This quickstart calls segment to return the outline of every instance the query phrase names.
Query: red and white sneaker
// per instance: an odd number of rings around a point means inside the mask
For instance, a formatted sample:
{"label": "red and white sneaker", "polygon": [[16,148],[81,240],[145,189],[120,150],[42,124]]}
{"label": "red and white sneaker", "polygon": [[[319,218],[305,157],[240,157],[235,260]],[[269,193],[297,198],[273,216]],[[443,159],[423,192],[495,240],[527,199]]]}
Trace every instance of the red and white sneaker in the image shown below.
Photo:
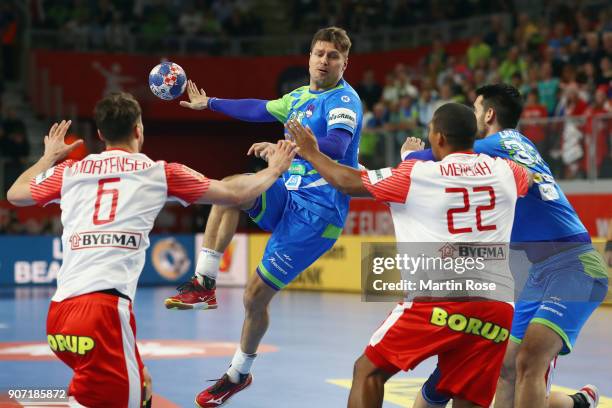
{"label": "red and white sneaker", "polygon": [[596,408],[599,402],[599,391],[597,387],[593,385],[589,384],[582,387],[578,393],[582,395],[586,400],[589,404],[589,408]]}
{"label": "red and white sneaker", "polygon": [[234,395],[251,385],[253,377],[251,374],[241,375],[241,382],[237,384],[231,382],[228,375],[224,374],[221,379],[217,380],[215,384],[206,389],[196,396],[195,402],[196,406],[202,408],[216,408],[223,405]]}
{"label": "red and white sneaker", "polygon": [[165,299],[164,303],[167,309],[177,309],[181,310],[194,309],[205,310],[217,308],[217,301],[215,292],[214,281],[209,278],[212,282],[211,289],[208,289],[200,284],[196,276],[193,276],[190,280],[177,287],[179,293],[176,295]]}

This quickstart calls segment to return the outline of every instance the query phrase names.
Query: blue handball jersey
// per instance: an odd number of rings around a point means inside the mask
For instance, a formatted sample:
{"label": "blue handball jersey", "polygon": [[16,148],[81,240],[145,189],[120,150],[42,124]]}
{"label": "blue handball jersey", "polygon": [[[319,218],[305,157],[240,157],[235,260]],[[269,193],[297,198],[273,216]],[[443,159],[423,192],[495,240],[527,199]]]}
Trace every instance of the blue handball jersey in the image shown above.
{"label": "blue handball jersey", "polygon": [[[352,135],[352,139],[343,158],[337,161],[342,164],[357,168],[358,164],[358,150],[360,138],[362,115],[362,108],[360,98],[355,91],[343,78],[334,88],[324,91],[312,91],[306,85],[286,94],[280,99],[269,101],[266,107],[268,112],[284,124],[289,120],[297,118],[303,126],[308,126],[319,141],[326,137],[329,130],[339,128],[349,131]],[[297,156],[292,163],[290,168],[283,176],[287,188],[291,193],[293,198],[312,211],[336,226],[342,227],[348,212],[349,196],[340,192],[328,184],[308,162]]]}
{"label": "blue handball jersey", "polygon": [[[563,192],[555,181],[547,164],[529,139],[514,129],[507,129],[475,141],[474,151],[496,157],[506,158],[526,167],[534,174],[534,182],[525,197],[517,200],[513,229],[511,238],[512,242],[557,241],[561,241],[565,238],[588,233]],[[434,160],[430,150],[422,153],[418,152],[408,157],[429,160]]]}

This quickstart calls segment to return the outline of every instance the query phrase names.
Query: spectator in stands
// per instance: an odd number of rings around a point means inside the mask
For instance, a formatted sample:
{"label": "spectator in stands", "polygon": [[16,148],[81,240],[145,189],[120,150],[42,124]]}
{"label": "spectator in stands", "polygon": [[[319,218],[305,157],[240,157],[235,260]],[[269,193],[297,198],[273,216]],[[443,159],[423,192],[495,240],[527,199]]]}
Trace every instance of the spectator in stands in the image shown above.
{"label": "spectator in stands", "polygon": [[530,18],[527,13],[520,13],[518,19],[518,24],[515,33],[515,38],[518,44],[520,44],[527,50],[536,50],[543,40],[542,36],[538,27]]}
{"label": "spectator in stands", "polygon": [[581,63],[589,61],[595,64],[595,65],[599,65],[599,62],[603,56],[603,52],[599,45],[599,36],[597,32],[587,32],[581,40],[579,44],[579,51],[578,56]]}
{"label": "spectator in stands", "polygon": [[418,89],[411,83],[411,79],[409,74],[407,70],[402,64],[398,64],[401,69],[398,70],[396,67],[396,83],[398,99],[407,96],[414,98],[418,98]]}
{"label": "spectator in stands", "polygon": [[395,136],[395,141],[398,147],[402,145],[408,134],[412,132],[417,126],[418,114],[418,110],[411,97],[407,95],[401,98],[401,100],[391,105],[389,112],[388,122],[386,129]]}
{"label": "spectator in stands", "polygon": [[492,49],[492,54],[500,60],[504,60],[507,54],[511,47],[509,38],[507,32],[500,32],[498,35],[497,40],[495,45]]}
{"label": "spectator in stands", "polygon": [[611,58],[605,55],[600,62],[600,73],[597,82],[598,85],[606,85],[612,88],[612,67]]}
{"label": "spectator in stands", "polygon": [[510,82],[513,74],[517,73],[521,75],[521,76],[525,76],[527,71],[527,66],[525,61],[520,55],[518,46],[512,46],[508,52],[506,59],[504,60],[499,68],[499,74],[503,82]]}
{"label": "spectator in stands", "polygon": [[448,81],[440,87],[440,92],[439,99],[433,103],[433,109],[434,112],[441,106],[448,103],[454,102],[453,96],[454,96],[453,90],[451,85],[453,81]]}
{"label": "spectator in stands", "polygon": [[203,30],[203,15],[202,10],[196,9],[193,4],[188,4],[182,12],[179,18],[178,25],[181,32],[182,33],[189,37],[194,37]]}
{"label": "spectator in stands", "polygon": [[572,37],[568,34],[566,26],[563,21],[557,21],[554,25],[551,35],[548,41],[548,45],[554,50],[557,55],[560,52],[561,48],[569,45],[572,41]]}
{"label": "spectator in stands", "polygon": [[165,3],[160,0],[157,4],[145,7],[143,13],[143,21],[138,26],[144,42],[138,45],[144,47],[144,49],[148,51],[153,50],[158,50],[160,46],[166,38],[166,37],[172,30],[170,17],[171,13]]}
{"label": "spectator in stands", "polygon": [[562,96],[555,110],[555,116],[582,116],[586,112],[588,105],[580,96],[578,85],[575,83],[570,83],[564,87]]}
{"label": "spectator in stands", "polygon": [[418,104],[418,120],[421,127],[426,127],[431,120],[433,116],[435,109],[435,101],[432,96],[432,92],[430,88],[426,87],[421,90],[421,92]]}
{"label": "spectator in stands", "polygon": [[541,68],[541,79],[537,82],[537,87],[541,103],[546,107],[550,116],[554,111],[557,102],[557,96],[559,88],[559,79],[552,76],[552,67],[550,62],[545,62]]}
{"label": "spectator in stands", "polygon": [[487,60],[491,55],[491,47],[486,43],[485,43],[480,35],[477,35],[472,38],[470,46],[467,51],[468,66],[473,70],[481,60]]}
{"label": "spectator in stands", "polygon": [[388,73],[385,78],[385,84],[382,93],[382,100],[386,103],[391,103],[395,102],[399,100],[399,90],[396,84],[396,78],[394,73]]}
{"label": "spectator in stands", "polygon": [[111,23],[107,26],[105,28],[104,36],[106,45],[109,50],[121,50],[128,47],[131,36],[129,27],[123,22],[122,15],[119,11],[114,11]]}
{"label": "spectator in stands", "polygon": [[386,125],[388,122],[388,114],[387,109],[384,103],[380,102],[375,104],[373,110],[373,115],[370,119],[365,125],[364,130],[366,129],[370,132],[382,132],[386,130]]}
{"label": "spectator in stands", "polygon": [[425,62],[430,62],[427,60],[434,58],[442,63],[445,63],[447,59],[447,54],[443,44],[440,38],[436,37],[432,43],[432,48],[427,57]]}
{"label": "spectator in stands", "polygon": [[382,95],[382,87],[376,82],[374,71],[371,69],[364,71],[362,80],[356,88],[358,94],[368,110],[373,109],[374,104],[378,102]]}
{"label": "spectator in stands", "polygon": [[545,124],[537,121],[539,120],[546,119],[548,115],[547,109],[544,105],[540,103],[537,89],[534,88],[528,92],[526,103],[525,103],[521,117],[521,131],[535,144],[539,151],[544,151],[545,133]]}
{"label": "spectator in stands", "polygon": [[376,154],[379,143],[382,140],[381,137],[387,129],[388,115],[386,107],[382,101],[374,105],[372,113],[367,121],[364,125],[361,137],[360,146],[360,162],[368,168],[378,168],[379,165],[384,164],[381,156]]}
{"label": "spectator in stands", "polygon": [[[596,91],[592,104],[585,109],[586,122],[584,127],[585,139],[585,151],[590,151],[590,146],[594,143],[595,151],[595,161],[594,165],[598,169],[601,167],[606,156],[609,156],[611,150],[610,141],[611,120],[603,117],[603,115],[612,113],[612,104],[607,97],[607,86],[600,86]],[[586,159],[589,155],[585,155],[585,160],[583,160],[582,168],[585,173],[588,172],[589,163]]]}

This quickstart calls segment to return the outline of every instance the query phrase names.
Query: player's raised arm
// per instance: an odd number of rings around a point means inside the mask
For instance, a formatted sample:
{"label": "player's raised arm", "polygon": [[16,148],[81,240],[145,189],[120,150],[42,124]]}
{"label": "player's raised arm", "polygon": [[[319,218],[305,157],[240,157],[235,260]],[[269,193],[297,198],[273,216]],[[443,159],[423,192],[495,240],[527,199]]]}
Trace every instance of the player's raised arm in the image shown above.
{"label": "player's raised arm", "polygon": [[255,199],[270,187],[289,167],[296,153],[296,149],[294,144],[288,141],[278,141],[275,149],[268,157],[268,167],[254,174],[225,181],[211,180],[209,187],[199,200],[195,201],[198,203],[211,203],[229,205],[238,205]]}
{"label": "player's raised arm", "polygon": [[[44,139],[44,154],[37,162],[20,175],[7,192],[7,198],[10,203],[16,206],[26,206],[35,204],[30,185],[34,177],[41,174],[41,181],[44,180],[42,173],[44,173],[51,168],[58,161],[64,158],[71,151],[84,142],[79,140],[69,145],[64,144],[64,137],[72,121],[63,121],[58,123],[54,123],[49,132]],[[57,169],[58,173],[64,169]]]}
{"label": "player's raised arm", "polygon": [[311,163],[314,168],[318,171],[325,180],[337,189],[352,196],[371,196],[370,192],[365,188],[361,179],[361,171],[348,166],[337,163],[327,156],[320,152],[316,138],[309,128],[304,128],[298,121],[290,120],[286,126],[287,130],[297,145],[300,156]]}
{"label": "player's raised arm", "polygon": [[187,94],[190,101],[180,101],[180,106],[196,110],[200,110],[209,109],[209,110],[222,113],[236,119],[252,122],[275,122],[278,118],[269,112],[268,104],[272,101],[257,99],[224,99],[207,96],[203,88],[198,89],[194,81],[188,80],[187,87]]}

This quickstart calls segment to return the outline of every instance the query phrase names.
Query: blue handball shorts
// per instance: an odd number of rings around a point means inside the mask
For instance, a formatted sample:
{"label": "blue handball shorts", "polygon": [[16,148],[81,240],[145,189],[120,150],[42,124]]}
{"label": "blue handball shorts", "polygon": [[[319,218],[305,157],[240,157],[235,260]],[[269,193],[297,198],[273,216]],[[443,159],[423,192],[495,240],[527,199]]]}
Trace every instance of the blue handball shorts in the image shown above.
{"label": "blue handball shorts", "polygon": [[253,220],[261,229],[273,233],[267,243],[263,257],[257,268],[257,272],[264,282],[277,291],[282,289],[332,247],[342,231],[342,227],[334,225],[313,212],[314,204],[310,204],[286,189],[283,179],[281,178],[257,199],[253,207],[246,211]]}
{"label": "blue handball shorts", "polygon": [[608,287],[607,268],[601,255],[588,243],[564,251],[532,265],[529,276],[516,304],[510,340],[520,344],[530,323],[538,323],[548,327],[559,335],[564,343],[561,354],[570,353],[584,324],[606,296]]}

